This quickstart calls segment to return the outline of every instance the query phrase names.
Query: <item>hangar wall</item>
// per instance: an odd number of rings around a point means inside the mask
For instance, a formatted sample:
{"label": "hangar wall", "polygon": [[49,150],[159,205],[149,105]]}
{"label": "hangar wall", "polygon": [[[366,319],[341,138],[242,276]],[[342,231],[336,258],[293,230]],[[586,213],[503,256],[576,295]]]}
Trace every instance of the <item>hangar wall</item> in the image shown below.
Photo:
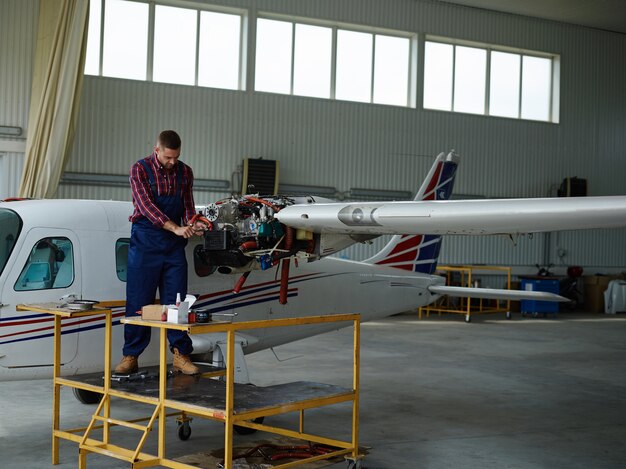
{"label": "hangar wall", "polygon": [[0,4],[0,126],[22,127],[24,133],[16,138],[0,136],[0,199],[17,195],[22,172],[28,117],[38,14],[38,2],[31,0],[22,2],[18,0],[3,0]]}
{"label": "hangar wall", "polygon": [[[622,86],[626,79],[626,36],[571,25],[423,0],[358,0],[299,2],[284,0],[215,0],[208,3],[249,9],[251,32],[248,44],[253,44],[255,14],[260,11],[339,21],[449,37],[561,54],[560,124],[555,124],[425,110],[414,109],[252,92],[253,54],[248,55],[248,90],[233,91],[88,76],[85,81],[76,138],[67,171],[94,173],[126,174],[131,163],[150,152],[157,131],[173,127],[181,133],[184,143],[182,159],[193,166],[197,178],[229,180],[244,156],[280,159],[282,183],[331,186],[342,192],[354,187],[415,191],[436,153],[454,148],[464,157],[458,175],[455,192],[488,197],[526,197],[551,195],[564,176],[587,177],[590,195],[625,194],[622,178],[626,171],[626,94]],[[442,252],[443,263],[485,263],[524,266],[545,262],[619,270],[626,265],[626,251],[615,247],[625,245],[626,230],[544,235],[520,239],[515,248],[508,239],[447,237]],[[130,199],[126,188],[61,185],[57,197]],[[351,258],[363,258],[384,243],[381,239],[372,246],[356,247],[342,254]],[[198,192],[195,199],[201,204],[226,194]],[[34,0],[19,3],[22,15],[32,15]],[[30,67],[20,66],[19,76],[29,82]],[[32,17],[19,20],[32,25]],[[15,7],[17,0],[8,0]]]}

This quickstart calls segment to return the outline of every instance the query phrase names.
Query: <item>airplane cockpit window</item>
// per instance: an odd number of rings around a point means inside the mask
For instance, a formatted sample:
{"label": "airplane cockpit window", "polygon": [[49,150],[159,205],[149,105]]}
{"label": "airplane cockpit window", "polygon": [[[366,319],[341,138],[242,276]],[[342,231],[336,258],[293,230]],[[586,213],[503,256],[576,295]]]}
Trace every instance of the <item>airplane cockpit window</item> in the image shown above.
{"label": "airplane cockpit window", "polygon": [[72,242],[67,238],[61,237],[55,238],[50,237],[39,240],[32,249],[29,257],[14,287],[15,291],[24,291],[63,288],[70,286],[74,280],[74,268]]}
{"label": "airplane cockpit window", "polygon": [[127,274],[128,254],[130,239],[128,238],[123,238],[116,241],[115,251],[116,269],[117,276],[120,281],[127,282]]}
{"label": "airplane cockpit window", "polygon": [[194,269],[196,274],[200,277],[205,277],[212,274],[216,271],[216,266],[210,263],[206,256],[202,245],[197,245],[193,251]]}
{"label": "airplane cockpit window", "polygon": [[2,273],[11,254],[15,245],[17,239],[21,230],[22,224],[20,217],[13,211],[6,209],[0,209],[0,274]]}

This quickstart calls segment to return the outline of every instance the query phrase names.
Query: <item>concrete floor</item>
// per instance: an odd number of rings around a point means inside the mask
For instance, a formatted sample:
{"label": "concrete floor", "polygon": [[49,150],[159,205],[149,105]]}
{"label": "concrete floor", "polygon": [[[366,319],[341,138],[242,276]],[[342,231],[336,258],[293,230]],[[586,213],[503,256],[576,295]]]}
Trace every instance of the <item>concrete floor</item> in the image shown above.
{"label": "concrete floor", "polygon": [[[362,467],[369,469],[416,468],[625,468],[626,460],[626,315],[611,316],[567,313],[555,319],[514,318],[509,322],[500,315],[474,317],[470,325],[457,316],[418,320],[415,315],[402,315],[362,325],[361,412],[361,444],[370,448]],[[50,468],[51,385],[48,380],[0,383],[0,467]],[[352,330],[346,329],[281,347],[276,350],[280,363],[269,350],[248,357],[253,381],[261,385],[302,379],[344,385],[350,385]],[[175,425],[169,435],[168,458],[221,447],[222,425],[195,418],[191,440],[182,443],[174,435]],[[322,433],[330,427],[333,436],[348,436],[350,410],[346,404],[307,412],[307,431]],[[62,426],[82,426],[93,407],[79,404],[67,388],[62,393]],[[77,467],[77,447],[73,442],[61,441],[61,468]],[[123,463],[97,455],[88,456],[88,468],[129,467]],[[147,412],[133,403],[119,402],[115,416],[143,416]],[[296,425],[295,415],[268,418],[268,423]],[[236,442],[252,442],[260,436],[236,437]],[[346,468],[345,462],[331,468]],[[135,432],[128,435],[135,442]]]}

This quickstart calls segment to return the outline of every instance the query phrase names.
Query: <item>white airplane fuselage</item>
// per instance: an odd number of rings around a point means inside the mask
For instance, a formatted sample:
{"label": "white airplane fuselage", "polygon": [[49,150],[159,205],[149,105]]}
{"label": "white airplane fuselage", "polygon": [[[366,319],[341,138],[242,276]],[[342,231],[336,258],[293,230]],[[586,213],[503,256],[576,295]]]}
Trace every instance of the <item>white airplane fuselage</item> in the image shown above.
{"label": "white airplane fuselage", "polygon": [[[50,315],[15,310],[16,305],[57,301],[63,296],[73,294],[78,298],[95,300],[112,305],[114,322],[112,343],[113,361],[120,359],[123,342],[123,327],[118,320],[124,316],[125,282],[120,279],[120,255],[115,251],[120,241],[131,237],[128,216],[132,210],[131,203],[106,201],[47,200],[0,203],[0,217],[8,211],[18,215],[21,227],[11,249],[5,249],[6,259],[0,259],[0,304],[0,380],[16,380],[51,377],[52,373],[52,345],[53,319]],[[189,270],[188,292],[199,297],[194,308],[208,308],[215,313],[234,313],[234,322],[344,313],[360,313],[363,321],[384,317],[428,304],[438,297],[427,290],[428,286],[444,284],[443,278],[439,277],[360,262],[328,258],[291,268],[287,304],[279,303],[280,274],[275,269],[253,271],[241,291],[236,294],[231,291],[241,274],[221,274],[216,272],[204,277],[197,276],[194,266],[193,248],[202,242],[202,238],[192,238],[187,247]],[[104,318],[96,317],[66,319],[62,320],[62,375],[101,371],[103,364]],[[49,238],[69,240],[73,265],[72,277],[58,285],[26,287],[24,269],[40,241]],[[331,323],[322,325],[252,330],[238,336],[246,354],[351,325],[347,323]],[[211,352],[224,337],[216,334],[192,336],[195,353]],[[141,356],[140,363],[145,366],[157,363],[158,338],[154,334],[150,346]],[[5,222],[0,225],[0,243],[11,237]]]}

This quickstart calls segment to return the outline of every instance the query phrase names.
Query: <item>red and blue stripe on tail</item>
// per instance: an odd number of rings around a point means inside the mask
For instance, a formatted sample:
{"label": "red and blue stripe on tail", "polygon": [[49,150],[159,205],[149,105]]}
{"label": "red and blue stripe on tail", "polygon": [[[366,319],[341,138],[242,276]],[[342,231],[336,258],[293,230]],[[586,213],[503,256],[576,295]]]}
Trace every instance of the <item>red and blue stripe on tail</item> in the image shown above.
{"label": "red and blue stripe on tail", "polygon": [[[433,274],[436,268],[442,240],[440,235],[399,235],[393,236],[388,244],[377,254],[364,262],[372,264],[383,265],[411,271]],[[447,200],[451,197],[459,158],[453,151],[446,156],[443,152],[438,155],[425,180],[415,197],[414,201],[425,200]]]}

